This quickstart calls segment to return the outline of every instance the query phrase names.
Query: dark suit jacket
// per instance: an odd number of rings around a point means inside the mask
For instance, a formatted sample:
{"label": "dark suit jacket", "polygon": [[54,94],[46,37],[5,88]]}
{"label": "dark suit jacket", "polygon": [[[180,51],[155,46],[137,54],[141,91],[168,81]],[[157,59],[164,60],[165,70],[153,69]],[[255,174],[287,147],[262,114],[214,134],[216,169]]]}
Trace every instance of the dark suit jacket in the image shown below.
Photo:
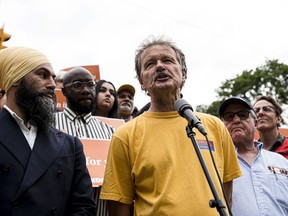
{"label": "dark suit jacket", "polygon": [[0,216],[13,215],[18,216],[23,215],[35,216],[58,215],[95,215],[95,205],[92,196],[92,188],[91,179],[87,170],[85,157],[83,151],[83,147],[79,139],[66,134],[53,128],[48,132],[38,131],[33,150],[30,147],[17,123],[7,110],[4,109],[0,111]]}

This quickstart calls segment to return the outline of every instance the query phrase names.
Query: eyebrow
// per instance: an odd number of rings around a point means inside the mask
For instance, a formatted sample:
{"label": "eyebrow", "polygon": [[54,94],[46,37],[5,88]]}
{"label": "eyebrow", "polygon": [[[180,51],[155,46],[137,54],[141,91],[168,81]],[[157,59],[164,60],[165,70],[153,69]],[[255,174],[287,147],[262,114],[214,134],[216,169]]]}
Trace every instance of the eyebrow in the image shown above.
{"label": "eyebrow", "polygon": [[44,72],[52,76],[55,81],[56,74],[54,72],[54,75],[51,71],[44,67],[41,67],[39,68],[34,72],[39,73],[40,73]]}

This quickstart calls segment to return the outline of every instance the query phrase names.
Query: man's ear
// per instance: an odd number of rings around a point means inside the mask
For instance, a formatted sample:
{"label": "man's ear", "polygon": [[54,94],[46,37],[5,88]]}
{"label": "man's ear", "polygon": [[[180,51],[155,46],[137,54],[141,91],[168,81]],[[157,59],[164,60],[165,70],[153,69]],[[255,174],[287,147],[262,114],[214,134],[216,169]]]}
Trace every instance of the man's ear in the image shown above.
{"label": "man's ear", "polygon": [[182,80],[184,80],[184,82],[187,78],[187,74],[186,70],[182,70]]}
{"label": "man's ear", "polygon": [[277,125],[280,125],[282,121],[282,117],[279,115],[280,116],[276,116],[277,120]]}
{"label": "man's ear", "polygon": [[181,89],[183,87],[187,78],[187,74],[186,70],[182,69],[182,80]]}
{"label": "man's ear", "polygon": [[142,80],[141,77],[138,77],[138,80],[140,84],[141,88],[141,89],[145,91],[146,89],[145,88]]}
{"label": "man's ear", "polygon": [[141,84],[141,88],[143,91],[147,91],[146,90],[144,86],[144,85]]}

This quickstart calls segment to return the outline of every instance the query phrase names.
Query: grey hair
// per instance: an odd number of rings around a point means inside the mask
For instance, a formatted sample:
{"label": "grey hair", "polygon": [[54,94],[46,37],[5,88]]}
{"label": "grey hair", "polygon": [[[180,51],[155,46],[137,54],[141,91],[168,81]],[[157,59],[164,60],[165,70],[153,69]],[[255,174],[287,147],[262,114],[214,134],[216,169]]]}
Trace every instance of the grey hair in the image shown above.
{"label": "grey hair", "polygon": [[[181,49],[178,48],[174,42],[173,42],[169,39],[165,39],[165,36],[156,37],[154,36],[150,36],[141,43],[136,51],[135,60],[135,64],[136,76],[140,81],[141,67],[141,56],[144,51],[149,48],[156,45],[160,45],[169,47],[175,51],[177,59],[182,68],[182,70],[185,74],[185,80],[187,77],[187,68],[186,63],[185,56]],[[181,87],[183,87],[184,83],[183,83]]]}

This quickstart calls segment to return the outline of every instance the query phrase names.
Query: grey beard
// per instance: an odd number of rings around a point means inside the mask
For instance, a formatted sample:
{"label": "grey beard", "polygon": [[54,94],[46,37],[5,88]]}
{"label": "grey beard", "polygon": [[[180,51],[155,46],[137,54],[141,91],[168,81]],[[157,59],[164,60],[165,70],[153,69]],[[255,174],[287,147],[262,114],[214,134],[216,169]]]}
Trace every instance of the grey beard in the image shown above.
{"label": "grey beard", "polygon": [[120,105],[118,108],[119,114],[124,115],[131,115],[133,111],[133,108],[130,107],[125,105]]}
{"label": "grey beard", "polygon": [[53,100],[45,96],[37,96],[35,100],[31,107],[30,106],[29,112],[30,116],[31,124],[36,125],[39,129],[43,129],[46,130],[51,126],[54,124],[54,113],[55,105]]}

